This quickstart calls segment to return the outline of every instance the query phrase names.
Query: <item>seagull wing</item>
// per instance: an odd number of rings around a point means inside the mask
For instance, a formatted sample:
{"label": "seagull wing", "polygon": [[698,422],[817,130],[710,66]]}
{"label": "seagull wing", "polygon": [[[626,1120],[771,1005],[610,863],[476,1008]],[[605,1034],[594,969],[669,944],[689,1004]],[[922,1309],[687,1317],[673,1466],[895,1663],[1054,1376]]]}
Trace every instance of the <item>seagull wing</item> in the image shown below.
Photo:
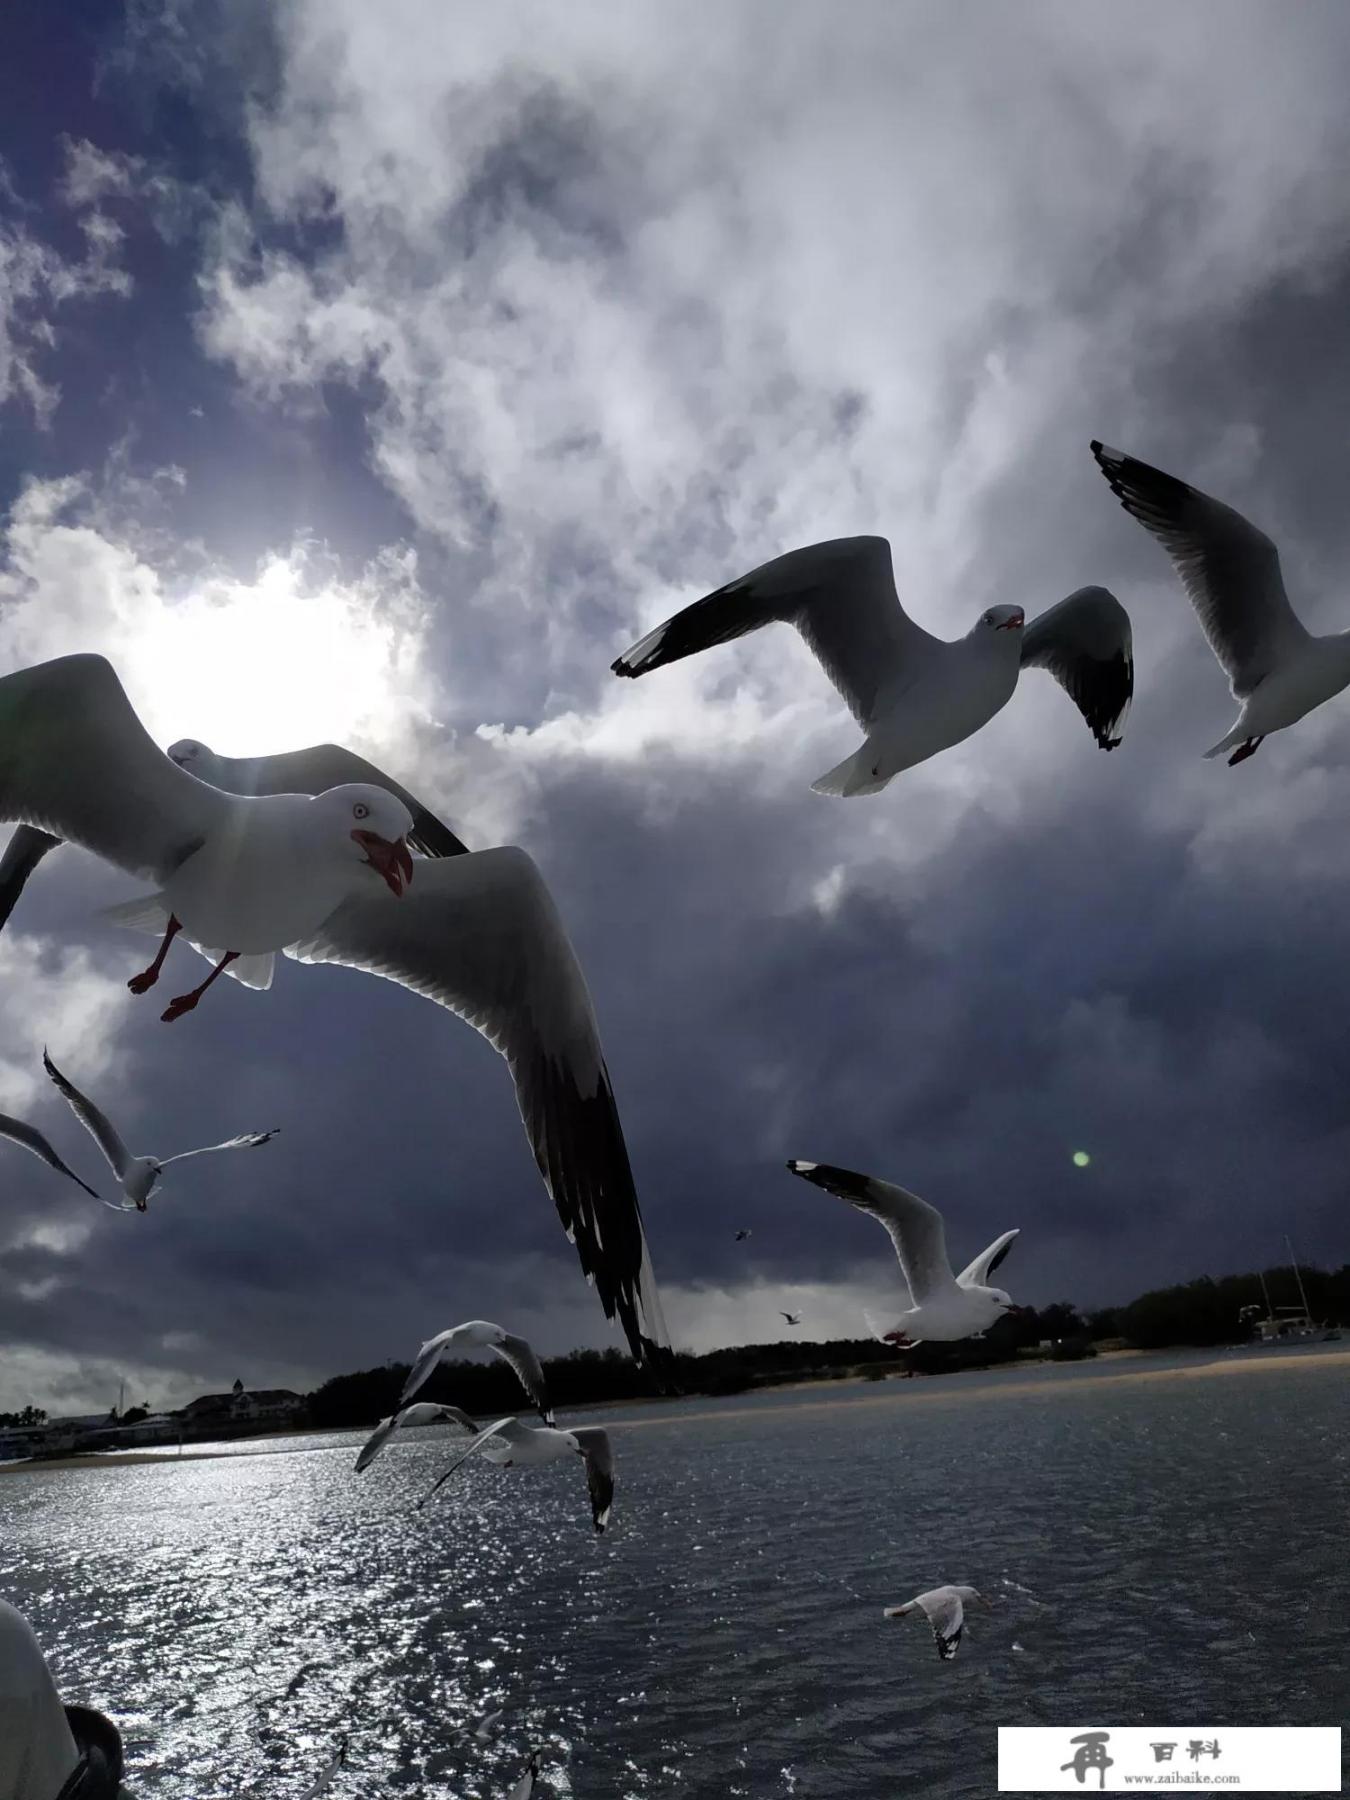
{"label": "seagull wing", "polygon": [[21,825],[13,832],[0,864],[0,930],[7,921],[27,881],[40,861],[50,850],[59,846],[61,839],[31,826]]}
{"label": "seagull wing", "polygon": [[418,1510],[425,1506],[439,1488],[465,1461],[479,1450],[504,1427],[515,1423],[514,1416],[509,1416],[478,1432],[473,1440],[435,1482],[418,1504]]}
{"label": "seagull wing", "polygon": [[525,1773],[511,1791],[508,1800],[532,1800],[540,1770],[539,1756],[537,1751],[532,1751]]}
{"label": "seagull wing", "polygon": [[989,1278],[1006,1257],[1014,1240],[1019,1234],[1019,1227],[1004,1233],[976,1257],[956,1278],[958,1287],[986,1286]]}
{"label": "seagull wing", "polygon": [[454,1341],[458,1327],[438,1334],[423,1344],[404,1384],[399,1401],[400,1407],[405,1406],[430,1377],[446,1348]]}
{"label": "seagull wing", "polygon": [[535,1352],[525,1339],[504,1332],[501,1344],[491,1347],[495,1353],[509,1364],[516,1374],[528,1396],[539,1412],[544,1424],[553,1429],[556,1424],[543,1371]]}
{"label": "seagull wing", "polygon": [[515,1083],[518,1106],[541,1174],[608,1316],[618,1315],[637,1360],[660,1364],[668,1341],[619,1117],[585,980],[555,905],[534,862],[521,850],[507,846],[430,864],[400,900],[385,892],[347,901],[328,918],[313,939],[286,951],[302,962],[335,962],[390,979],[441,1004],[471,1024],[506,1058]]}
{"label": "seagull wing", "polygon": [[68,1177],[92,1197],[100,1198],[96,1191],[83,1182],[62,1160],[42,1133],[25,1122],[5,1115],[0,1115],[0,1137],[6,1138],[29,1150],[54,1170]]}
{"label": "seagull wing", "polygon": [[389,1439],[398,1430],[400,1414],[396,1413],[381,1420],[374,1431],[362,1446],[355,1464],[355,1472],[363,1472],[375,1460]]}
{"label": "seagull wing", "polygon": [[425,856],[437,858],[467,854],[469,848],[412,794],[390,776],[358,754],[337,744],[322,744],[294,751],[255,758],[217,758],[222,778],[230,791],[252,795],[291,793],[318,794],[340,785],[367,784],[380,787],[399,798],[412,814],[414,825],[408,841]]}
{"label": "seagull wing", "polygon": [[44,1048],[43,1063],[47,1073],[69,1104],[76,1117],[93,1136],[103,1154],[120,1180],[124,1178],[133,1159],[114,1127],[103,1112],[79,1090],[57,1069]]}
{"label": "seagull wing", "polygon": [[318,1800],[330,1787],[345,1763],[347,1754],[348,1740],[345,1736],[340,1740],[337,1750],[317,1779],[301,1796],[301,1800]]}
{"label": "seagull wing", "polygon": [[1033,619],[1023,632],[1022,667],[1039,667],[1049,671],[1074,701],[1100,747],[1109,751],[1120,743],[1133,692],[1132,634],[1129,616],[1118,600],[1104,587],[1084,587]]}
{"label": "seagull wing", "polygon": [[129,873],[163,882],[228,815],[230,800],[175,766],[154,744],[142,726],[110,664],[102,657],[81,653],[27,668],[0,679],[0,818],[38,827],[79,844]]}
{"label": "seagull wing", "polygon": [[964,1609],[960,1594],[952,1587],[944,1587],[916,1597],[915,1603],[925,1614],[932,1628],[939,1658],[948,1661],[957,1654],[964,1626]]}
{"label": "seagull wing", "polygon": [[842,1198],[879,1220],[890,1235],[915,1306],[921,1306],[956,1286],[946,1251],[942,1214],[921,1198],[893,1184],[838,1167],[793,1160],[786,1165],[792,1172]]}
{"label": "seagull wing", "polygon": [[608,1435],[603,1429],[594,1427],[577,1427],[570,1432],[584,1458],[595,1531],[599,1534],[605,1530],[612,1505],[614,1488],[612,1449]]}
{"label": "seagull wing", "polygon": [[1090,448],[1105,478],[1125,509],[1151,532],[1167,552],[1194,607],[1213,652],[1229,676],[1234,696],[1245,698],[1280,661],[1307,642],[1309,636],[1287,598],[1275,544],[1237,512],[1165,472],[1093,440]]}
{"label": "seagull wing", "polygon": [[279,1133],[280,1128],[273,1128],[267,1131],[246,1133],[217,1144],[179,1153],[171,1157],[159,1159],[161,1167],[195,1156],[239,1148],[258,1147],[268,1142]]}
{"label": "seagull wing", "polygon": [[777,621],[795,625],[860,723],[867,726],[883,693],[903,682],[914,664],[936,649],[939,642],[906,615],[896,592],[888,540],[877,536],[826,541],[782,555],[697,601],[650,632],[612,665],[614,674],[634,677]]}

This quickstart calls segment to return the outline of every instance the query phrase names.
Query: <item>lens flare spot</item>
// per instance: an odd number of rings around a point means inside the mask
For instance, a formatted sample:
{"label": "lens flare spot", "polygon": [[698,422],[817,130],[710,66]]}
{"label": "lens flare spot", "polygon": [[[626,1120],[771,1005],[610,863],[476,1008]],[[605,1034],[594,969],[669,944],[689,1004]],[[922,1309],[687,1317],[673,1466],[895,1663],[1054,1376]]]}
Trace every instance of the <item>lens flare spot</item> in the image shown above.
{"label": "lens flare spot", "polygon": [[1090,1154],[1083,1150],[1078,1150],[1072,1153],[1072,1160],[1075,1166],[1079,1168],[1085,1168],[1090,1165],[1091,1159]]}

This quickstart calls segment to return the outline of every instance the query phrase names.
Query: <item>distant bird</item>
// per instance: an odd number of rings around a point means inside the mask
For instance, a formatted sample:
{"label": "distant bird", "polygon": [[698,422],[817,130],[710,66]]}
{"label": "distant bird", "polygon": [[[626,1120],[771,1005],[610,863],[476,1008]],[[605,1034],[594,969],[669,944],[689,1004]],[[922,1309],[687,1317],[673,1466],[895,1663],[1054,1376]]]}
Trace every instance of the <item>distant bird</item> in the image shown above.
{"label": "distant bird", "polygon": [[404,1407],[425,1383],[443,1358],[457,1351],[490,1349],[512,1368],[529,1398],[537,1408],[545,1424],[553,1427],[555,1420],[548,1396],[545,1378],[536,1354],[526,1340],[508,1333],[502,1327],[483,1320],[473,1320],[444,1331],[423,1343],[401,1393],[399,1405]]}
{"label": "distant bird", "polygon": [[1089,446],[1106,480],[1126,510],[1149,530],[1166,550],[1196,612],[1211,649],[1229,677],[1240,715],[1229,733],[1204,754],[1208,760],[1230,750],[1229,767],[1252,757],[1266,735],[1290,726],[1350,685],[1350,630],[1323,636],[1310,634],[1294,612],[1286,593],[1275,543],[1240,514],[1169,474],[1094,440]]}
{"label": "distant bird", "polygon": [[471,1419],[457,1408],[429,1403],[420,1403],[396,1410],[394,1414],[381,1420],[375,1430],[362,1446],[355,1464],[355,1472],[363,1472],[374,1461],[390,1438],[400,1430],[427,1426],[441,1420],[451,1420],[476,1431],[477,1427]]}
{"label": "distant bird", "polygon": [[908,617],[896,592],[888,540],[867,536],[826,541],[782,555],[692,604],[650,632],[611,665],[615,675],[634,677],[778,621],[796,626],[867,735],[861,748],[812,784],[815,792],[849,797],[879,792],[898,774],[975,734],[1008,703],[1024,666],[1045,667],[1070,694],[1103,750],[1117,746],[1134,686],[1130,619],[1116,598],[1101,587],[1083,587],[1026,625],[1022,607],[1003,603],[984,610],[965,637],[951,642],[934,637]]}
{"label": "distant bird", "polygon": [[788,1324],[793,1326],[798,1325],[801,1321],[802,1315],[785,1311],[781,1311],[781,1316],[786,1320]]}
{"label": "distant bird", "polygon": [[490,1741],[496,1733],[496,1726],[504,1716],[504,1708],[486,1712],[475,1721],[471,1729],[473,1737],[480,1741]]}
{"label": "distant bird", "polygon": [[748,1240],[752,1234],[750,1229],[741,1229],[736,1231],[734,1241],[741,1242]]}
{"label": "distant bird", "polygon": [[1005,1232],[955,1278],[950,1268],[941,1213],[917,1196],[887,1182],[837,1167],[792,1159],[786,1166],[795,1174],[844,1199],[881,1221],[892,1239],[914,1306],[900,1314],[893,1329],[878,1334],[882,1341],[906,1348],[926,1340],[955,1341],[984,1332],[1002,1316],[1022,1312],[1005,1291],[986,1286],[988,1277],[1002,1262],[1019,1230]]}
{"label": "distant bird", "polygon": [[18,1144],[37,1156],[52,1169],[68,1177],[93,1198],[101,1198],[96,1191],[75,1174],[60,1157],[43,1134],[25,1122],[6,1115],[0,1115],[0,1136]]}
{"label": "distant bird", "polygon": [[532,1751],[525,1773],[511,1791],[508,1800],[532,1800],[540,1770],[539,1756],[537,1751]]}
{"label": "distant bird", "polygon": [[58,1070],[44,1048],[43,1063],[47,1073],[69,1104],[76,1117],[92,1135],[120,1183],[128,1205],[113,1206],[114,1210],[147,1210],[147,1203],[165,1168],[176,1162],[195,1156],[226,1150],[262,1146],[278,1133],[280,1128],[244,1134],[218,1144],[162,1158],[132,1155],[105,1114]]}
{"label": "distant bird", "polygon": [[[169,759],[198,779],[222,791],[242,795],[307,794],[313,796],[333,788],[362,783],[386,790],[406,806],[414,822],[407,841],[424,856],[434,858],[465,854],[468,847],[428,809],[396,781],[359,755],[338,745],[322,744],[295,751],[253,758],[229,758],[217,754],[195,739],[183,739],[168,747]],[[60,846],[62,839],[28,825],[17,827],[0,862],[0,929],[7,921],[29,877],[43,857]]]}
{"label": "distant bird", "polygon": [[[418,1504],[420,1509],[465,1460],[479,1451],[491,1462],[502,1468],[536,1466],[555,1461],[573,1452],[584,1457],[595,1532],[604,1532],[611,1508],[614,1490],[612,1450],[607,1432],[596,1427],[575,1427],[567,1431],[527,1425],[512,1416],[482,1430],[442,1475]],[[459,1421],[474,1430],[473,1421],[461,1414]]]}
{"label": "distant bird", "polygon": [[193,1008],[222,972],[253,986],[269,985],[277,948],[300,962],[336,963],[390,979],[463,1017],[506,1058],[536,1165],[608,1317],[619,1319],[635,1357],[660,1372],[669,1362],[668,1342],[629,1159],[584,977],[549,891],[531,858],[510,847],[419,862],[415,894],[407,886],[415,868],[406,838],[428,828],[387,788],[343,785],[310,798],[292,793],[254,797],[230,795],[196,779],[155,748],[110,666],[102,657],[77,654],[0,678],[0,817],[52,829],[123,869],[157,879],[160,891],[110,910],[120,923],[165,934],[157,957],[127,985],[140,994],[152,986],[179,930],[216,965],[200,987],[173,1000],[163,1017],[172,1021]]}
{"label": "distant bird", "polygon": [[991,1610],[989,1602],[973,1587],[945,1585],[922,1594],[902,1605],[884,1608],[883,1617],[900,1618],[922,1610],[932,1628],[940,1660],[951,1660],[958,1652],[964,1625],[964,1604],[974,1601]]}

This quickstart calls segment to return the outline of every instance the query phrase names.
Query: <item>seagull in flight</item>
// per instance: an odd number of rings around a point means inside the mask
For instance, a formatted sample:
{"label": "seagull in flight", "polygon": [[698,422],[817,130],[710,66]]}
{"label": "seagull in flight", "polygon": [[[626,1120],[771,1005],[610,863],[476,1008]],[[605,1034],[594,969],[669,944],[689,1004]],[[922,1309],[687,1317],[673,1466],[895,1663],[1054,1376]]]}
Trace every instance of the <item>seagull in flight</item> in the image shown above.
{"label": "seagull in flight", "polygon": [[748,1240],[752,1234],[750,1229],[744,1228],[736,1231],[734,1241],[739,1243]]}
{"label": "seagull in flight", "polygon": [[[444,1420],[463,1425],[468,1417],[455,1407],[428,1403],[419,1403],[398,1409],[391,1415],[381,1420],[374,1431],[361,1448],[354,1466],[356,1472],[364,1472],[376,1458],[393,1435],[403,1429],[422,1427]],[[476,1431],[477,1427],[468,1419],[469,1428]]]}
{"label": "seagull in flight", "polygon": [[786,1320],[789,1325],[796,1326],[801,1322],[802,1315],[799,1313],[795,1314],[787,1311],[781,1311],[781,1316]]}
{"label": "seagull in flight", "polygon": [[940,1660],[949,1660],[957,1655],[964,1627],[964,1606],[973,1601],[992,1611],[990,1604],[974,1587],[945,1585],[919,1595],[905,1604],[885,1608],[882,1615],[887,1618],[905,1617],[918,1611],[924,1613],[932,1628]]}
{"label": "seagull in flight", "polygon": [[[286,794],[316,795],[334,788],[360,783],[384,789],[405,805],[414,822],[407,841],[421,855],[430,859],[468,853],[462,841],[413,795],[375,765],[344,747],[326,743],[295,751],[250,758],[230,758],[218,754],[196,739],[182,739],[171,745],[165,754],[179,767],[222,792],[251,796]],[[63,843],[61,838],[29,825],[18,825],[0,862],[0,929],[5,925],[27,881],[43,858]]]}
{"label": "seagull in flight", "polygon": [[1288,600],[1275,543],[1233,509],[1155,467],[1094,440],[1089,447],[1106,480],[1126,511],[1147,528],[1168,554],[1194,608],[1211,649],[1229,677],[1232,694],[1241,709],[1229,733],[1204,754],[1209,760],[1229,751],[1230,768],[1252,757],[1266,736],[1290,726],[1350,685],[1350,630],[1323,636],[1308,633]]}
{"label": "seagull in flight", "polygon": [[483,1320],[472,1320],[442,1332],[423,1343],[400,1396],[399,1405],[404,1407],[426,1382],[442,1359],[455,1352],[476,1349],[490,1349],[512,1368],[546,1425],[553,1426],[555,1421],[542,1368],[533,1349],[524,1339],[508,1333],[500,1326]]}
{"label": "seagull in flight", "polygon": [[612,1450],[607,1432],[597,1427],[575,1427],[568,1431],[527,1425],[515,1417],[507,1417],[480,1431],[468,1415],[458,1414],[458,1422],[478,1434],[449,1468],[440,1476],[417,1506],[424,1507],[441,1485],[470,1457],[478,1452],[501,1468],[537,1466],[558,1460],[571,1453],[580,1454],[585,1466],[595,1532],[603,1533],[608,1522],[614,1491]]}
{"label": "seagull in flight", "polygon": [[876,793],[902,772],[974,735],[1010,701],[1024,666],[1045,668],[1067,690],[1103,750],[1117,746],[1133,690],[1132,638],[1128,614],[1104,587],[1081,588],[1027,624],[1023,607],[999,603],[982,612],[964,637],[951,642],[933,636],[907,616],[895,586],[889,542],[881,537],[865,536],[826,541],[783,554],[686,608],[647,634],[612,664],[614,674],[634,678],[777,621],[795,625],[866,734],[862,747],[812,784],[815,792],[848,797]]}
{"label": "seagull in flight", "polygon": [[925,1340],[956,1341],[983,1333],[1002,1316],[1022,1312],[1005,1291],[987,1286],[989,1276],[1003,1260],[1019,1232],[1015,1229],[1005,1232],[956,1277],[948,1259],[942,1215],[918,1196],[877,1178],[832,1166],[792,1159],[786,1166],[794,1173],[877,1218],[890,1235],[913,1302],[912,1309],[902,1312],[889,1330],[877,1334],[882,1341],[907,1349]]}
{"label": "seagull in flight", "polygon": [[165,1168],[174,1163],[191,1157],[225,1150],[259,1147],[278,1134],[280,1129],[242,1134],[224,1142],[162,1158],[132,1155],[106,1115],[57,1069],[44,1047],[43,1062],[47,1074],[68,1102],[76,1117],[92,1135],[122,1187],[125,1199],[121,1206],[105,1201],[114,1210],[147,1210],[147,1203]]}

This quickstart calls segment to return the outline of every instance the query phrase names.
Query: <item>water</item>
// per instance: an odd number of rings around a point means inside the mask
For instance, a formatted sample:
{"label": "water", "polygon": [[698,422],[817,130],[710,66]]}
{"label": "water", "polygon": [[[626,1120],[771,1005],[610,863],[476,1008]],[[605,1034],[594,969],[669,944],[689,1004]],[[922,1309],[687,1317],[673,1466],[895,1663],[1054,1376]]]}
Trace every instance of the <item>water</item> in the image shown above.
{"label": "water", "polygon": [[[593,1538],[580,1463],[520,1472],[468,1467],[420,1514],[410,1504],[447,1462],[451,1439],[439,1430],[414,1434],[357,1478],[354,1434],[235,1446],[227,1457],[0,1478],[0,1591],[30,1615],[67,1698],[97,1705],[120,1721],[136,1796],[202,1800],[249,1790],[298,1797],[344,1731],[351,1749],[333,1796],[422,1795],[439,1800],[502,1800],[538,1743],[550,1793],[582,1800],[771,1800],[944,1800],[993,1794],[997,1724],[1337,1724],[1347,1717],[1345,1528],[1350,1469],[1350,1353],[1329,1364],[1286,1350],[1271,1370],[1196,1376],[1197,1358],[1154,1359],[827,1389],[611,1413],[619,1485],[611,1534]],[[959,1657],[942,1665],[923,1623],[882,1621],[881,1607],[943,1580],[973,1581],[996,1605],[971,1619]],[[504,1734],[486,1747],[463,1733],[467,1720],[502,1706]]]}

